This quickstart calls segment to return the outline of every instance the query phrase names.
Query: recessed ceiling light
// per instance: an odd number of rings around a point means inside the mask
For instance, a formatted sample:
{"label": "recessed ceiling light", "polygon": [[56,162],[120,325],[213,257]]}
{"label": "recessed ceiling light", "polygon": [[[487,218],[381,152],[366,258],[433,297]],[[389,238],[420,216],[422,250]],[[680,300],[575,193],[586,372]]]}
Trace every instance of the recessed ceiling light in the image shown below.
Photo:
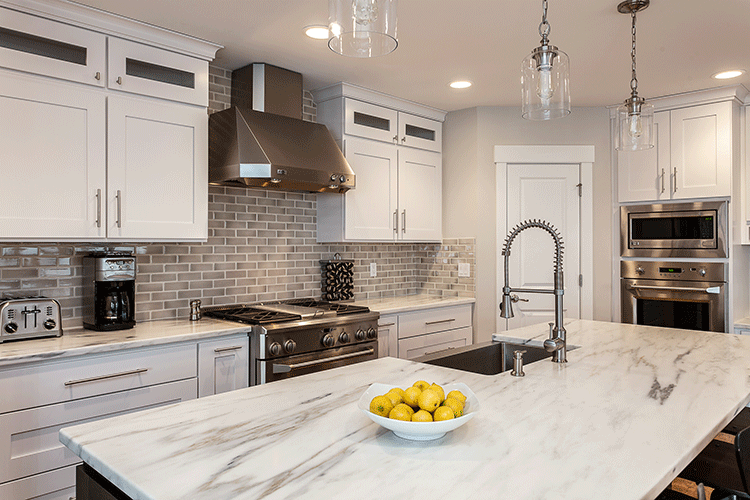
{"label": "recessed ceiling light", "polygon": [[330,38],[329,30],[327,26],[312,25],[305,27],[305,34],[309,37],[316,39],[326,39],[326,40]]}
{"label": "recessed ceiling light", "polygon": [[718,79],[730,79],[738,77],[745,73],[745,71],[743,70],[729,70],[731,71],[726,71],[718,73],[714,75],[713,74],[713,78]]}
{"label": "recessed ceiling light", "polygon": [[455,81],[451,83],[450,82],[450,87],[454,88],[455,89],[464,89],[469,87],[473,84],[469,81]]}

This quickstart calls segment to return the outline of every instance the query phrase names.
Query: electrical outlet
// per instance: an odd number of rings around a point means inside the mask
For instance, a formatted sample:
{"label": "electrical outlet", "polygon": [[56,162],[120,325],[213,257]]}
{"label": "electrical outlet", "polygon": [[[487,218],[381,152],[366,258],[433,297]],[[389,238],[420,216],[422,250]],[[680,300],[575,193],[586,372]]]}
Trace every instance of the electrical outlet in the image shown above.
{"label": "electrical outlet", "polygon": [[458,266],[458,273],[459,277],[470,277],[470,264],[468,263],[459,263]]}
{"label": "electrical outlet", "polygon": [[377,277],[377,264],[374,262],[373,261],[370,265],[370,277]]}

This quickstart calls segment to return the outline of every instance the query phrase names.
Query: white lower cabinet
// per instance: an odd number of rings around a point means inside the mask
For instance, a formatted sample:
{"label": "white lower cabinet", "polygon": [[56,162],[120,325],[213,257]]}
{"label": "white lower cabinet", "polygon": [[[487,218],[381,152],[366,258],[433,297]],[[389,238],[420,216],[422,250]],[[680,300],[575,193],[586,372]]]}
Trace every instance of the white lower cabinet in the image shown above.
{"label": "white lower cabinet", "polygon": [[441,350],[471,345],[473,341],[472,312],[473,308],[472,303],[460,305],[437,307],[381,316],[378,323],[379,357],[391,356],[406,359],[410,359]]}
{"label": "white lower cabinet", "polygon": [[238,336],[226,337],[221,339],[199,342],[198,347],[198,397],[202,397],[231,391],[249,386],[249,337],[246,333]]}

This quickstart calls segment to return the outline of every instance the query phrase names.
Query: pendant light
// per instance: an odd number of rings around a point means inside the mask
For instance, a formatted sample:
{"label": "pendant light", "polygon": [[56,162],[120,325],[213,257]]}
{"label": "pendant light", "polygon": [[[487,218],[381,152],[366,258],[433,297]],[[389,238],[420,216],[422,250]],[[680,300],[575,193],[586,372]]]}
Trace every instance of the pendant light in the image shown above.
{"label": "pendant light", "polygon": [[539,26],[539,33],[542,38],[541,45],[533,50],[522,62],[521,80],[522,94],[522,118],[533,120],[546,120],[563,117],[571,113],[571,109],[569,85],[569,59],[566,53],[549,44],[548,38],[550,31],[550,25],[547,19],[548,0],[542,0],[543,11],[542,20]]}
{"label": "pendant light", "polygon": [[397,0],[329,0],[329,28],[331,36],[328,43],[330,49],[341,55],[353,57],[365,58],[381,56],[393,52],[398,45],[397,36]]}
{"label": "pendant light", "polygon": [[636,13],[645,9],[649,6],[651,0],[625,0],[618,5],[618,12],[632,15],[632,46],[631,51],[632,73],[630,85],[631,89],[631,96],[617,109],[617,119],[618,129],[616,145],[616,150],[629,151],[636,151],[649,149],[653,147],[653,132],[654,110],[653,105],[646,102],[643,98],[638,96],[637,88],[638,84],[636,73]]}

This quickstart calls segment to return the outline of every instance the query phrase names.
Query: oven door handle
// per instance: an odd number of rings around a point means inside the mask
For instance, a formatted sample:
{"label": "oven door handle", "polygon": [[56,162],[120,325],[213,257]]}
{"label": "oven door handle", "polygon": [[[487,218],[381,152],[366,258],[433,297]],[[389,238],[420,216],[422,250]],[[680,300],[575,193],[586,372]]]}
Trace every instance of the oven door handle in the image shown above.
{"label": "oven door handle", "polygon": [[705,288],[683,287],[676,288],[670,287],[649,286],[641,285],[633,285],[629,288],[632,290],[640,289],[649,290],[657,290],[675,292],[701,292],[709,294],[721,294],[721,288],[720,286]]}
{"label": "oven door handle", "polygon": [[334,356],[322,359],[315,360],[298,363],[284,364],[273,363],[273,374],[287,373],[294,369],[303,368],[340,360],[363,356],[371,355],[375,352],[373,348],[369,348],[365,350]]}

